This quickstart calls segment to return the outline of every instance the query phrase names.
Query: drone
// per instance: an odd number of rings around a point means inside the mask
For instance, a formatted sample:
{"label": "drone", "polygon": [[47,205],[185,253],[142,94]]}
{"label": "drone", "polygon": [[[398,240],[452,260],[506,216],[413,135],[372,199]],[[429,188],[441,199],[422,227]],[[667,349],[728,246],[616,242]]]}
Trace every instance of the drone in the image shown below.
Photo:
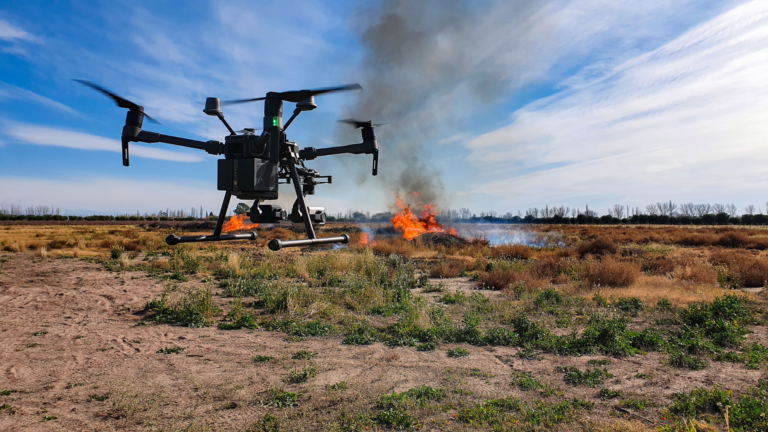
{"label": "drone", "polygon": [[[123,166],[129,166],[129,142],[162,143],[203,150],[212,155],[225,155],[217,163],[217,190],[226,191],[213,235],[195,236],[183,236],[171,235],[166,238],[166,244],[239,240],[255,240],[258,234],[254,231],[242,234],[222,234],[222,229],[232,195],[241,200],[254,200],[249,216],[252,223],[279,223],[287,220],[305,226],[308,239],[285,241],[274,239],[267,244],[270,250],[277,251],[283,248],[336,243],[347,244],[351,238],[346,234],[335,237],[317,238],[314,227],[325,225],[326,215],[323,207],[307,207],[306,195],[314,195],[316,184],[332,184],[332,176],[324,176],[305,166],[305,162],[323,156],[343,154],[373,154],[372,176],[377,176],[379,147],[373,128],[382,125],[353,119],[339,120],[362,131],[362,143],[326,148],[301,148],[294,142],[289,141],[285,132],[300,113],[316,109],[315,96],[335,92],[363,89],[357,84],[317,89],[280,92],[269,92],[263,97],[226,101],[211,97],[207,98],[203,112],[208,115],[218,117],[230,133],[222,142],[213,140],[205,142],[142,130],[144,119],[156,124],[160,123],[145,113],[143,107],[125,99],[89,81],[75,80],[108,96],[120,107],[128,110],[121,137]],[[221,106],[252,102],[264,101],[263,131],[257,135],[254,127],[235,132],[225,119]],[[261,203],[278,199],[278,184],[294,184],[296,198],[290,213],[279,205]],[[283,102],[296,103],[295,109],[287,122],[283,123]]]}

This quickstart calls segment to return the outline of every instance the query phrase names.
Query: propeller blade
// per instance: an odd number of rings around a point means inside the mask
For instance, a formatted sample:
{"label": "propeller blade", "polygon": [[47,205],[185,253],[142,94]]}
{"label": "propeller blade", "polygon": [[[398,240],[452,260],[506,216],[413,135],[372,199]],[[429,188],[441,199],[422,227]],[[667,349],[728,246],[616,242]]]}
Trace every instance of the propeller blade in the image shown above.
{"label": "propeller blade", "polygon": [[388,123],[373,124],[371,120],[365,121],[354,119],[349,119],[337,120],[339,122],[351,125],[355,128],[372,127],[376,127],[385,125]]}
{"label": "propeller blade", "polygon": [[266,97],[260,97],[262,98],[258,98],[244,99],[234,100],[222,101],[220,102],[221,106],[224,106],[238,104],[251,102],[258,101],[266,99]]}
{"label": "propeller blade", "polygon": [[[104,94],[112,99],[116,103],[118,107],[125,108],[134,111],[138,111],[143,112],[143,107],[125,99],[107,90],[106,89],[87,80],[73,79],[75,81],[92,88]],[[160,124],[160,122],[146,114],[144,114],[145,118],[156,124]]]}
{"label": "propeller blade", "polygon": [[255,132],[256,130],[260,130],[260,128],[245,128],[243,129],[238,131],[234,131],[238,134],[242,134],[248,132]]}
{"label": "propeller blade", "polygon": [[332,87],[310,90],[289,91],[280,93],[280,98],[284,101],[296,103],[314,96],[332,92],[355,90],[359,90],[363,87],[359,84],[356,83],[347,85]]}
{"label": "propeller blade", "polygon": [[[359,90],[363,87],[359,84],[355,83],[347,85],[309,90],[290,91],[277,93],[279,98],[283,101],[297,103],[314,96],[332,92],[355,90]],[[221,101],[222,106],[265,100],[267,97],[261,97],[259,98],[241,99],[237,100]]]}

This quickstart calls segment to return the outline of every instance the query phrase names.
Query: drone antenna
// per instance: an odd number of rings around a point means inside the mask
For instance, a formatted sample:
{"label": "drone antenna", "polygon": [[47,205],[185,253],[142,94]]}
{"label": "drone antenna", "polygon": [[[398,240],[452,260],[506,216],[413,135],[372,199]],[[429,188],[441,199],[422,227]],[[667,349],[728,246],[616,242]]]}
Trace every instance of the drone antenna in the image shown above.
{"label": "drone antenna", "polygon": [[236,133],[226,121],[220,107],[220,99],[210,97],[206,99],[205,109],[203,110],[205,114],[218,117],[230,132],[232,136],[238,135]]}

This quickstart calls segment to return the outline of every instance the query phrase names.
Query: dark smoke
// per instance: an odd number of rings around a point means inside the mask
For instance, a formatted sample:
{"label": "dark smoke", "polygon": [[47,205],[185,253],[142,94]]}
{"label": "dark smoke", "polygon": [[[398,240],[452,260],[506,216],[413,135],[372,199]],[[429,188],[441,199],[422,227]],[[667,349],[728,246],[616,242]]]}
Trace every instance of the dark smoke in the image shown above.
{"label": "dark smoke", "polygon": [[[506,82],[510,71],[490,53],[504,46],[494,48],[493,31],[505,31],[506,24],[514,26],[513,22],[502,22],[492,31],[481,26],[487,25],[494,8],[492,3],[455,0],[419,1],[384,1],[377,7],[360,12],[355,18],[364,54],[362,66],[364,91],[358,93],[359,99],[349,110],[350,116],[389,124],[376,130],[381,148],[380,180],[391,197],[397,189],[416,204],[435,203],[446,209],[450,203],[439,171],[431,161],[442,128],[470,115],[474,108],[493,101],[510,86]],[[363,182],[369,176],[362,170],[358,179]],[[506,9],[523,2],[504,2]],[[421,200],[411,199],[413,191],[421,194]],[[475,10],[478,4],[484,6],[482,11]],[[344,137],[353,137],[347,129]]]}

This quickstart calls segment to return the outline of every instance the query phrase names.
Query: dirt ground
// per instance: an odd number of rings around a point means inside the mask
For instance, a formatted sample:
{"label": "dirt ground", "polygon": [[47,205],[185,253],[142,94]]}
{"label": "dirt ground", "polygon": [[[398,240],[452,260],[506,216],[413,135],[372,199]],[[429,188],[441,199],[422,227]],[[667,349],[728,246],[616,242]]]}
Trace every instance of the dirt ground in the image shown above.
{"label": "dirt ground", "polygon": [[[340,336],[311,338],[300,342],[288,342],[284,333],[246,330],[226,331],[213,328],[190,328],[152,323],[141,325],[143,305],[162,294],[163,284],[141,272],[109,272],[96,263],[70,258],[44,258],[28,253],[0,253],[0,388],[17,391],[0,397],[0,403],[13,407],[0,413],[0,431],[72,430],[83,431],[133,430],[246,430],[270,411],[279,419],[289,417],[292,430],[328,430],[329,420],[341,410],[368,411],[376,395],[427,385],[471,392],[475,401],[511,395],[530,401],[535,395],[510,386],[509,374],[515,370],[531,371],[546,384],[563,389],[568,398],[595,399],[596,388],[566,386],[554,366],[586,367],[589,360],[603,358],[599,356],[568,357],[540,354],[538,361],[515,358],[518,347],[467,347],[473,355],[465,358],[448,358],[445,352],[455,344],[439,344],[436,351],[422,352],[406,347],[389,348],[380,343],[367,346],[342,345]],[[612,401],[600,402],[569,429],[581,430],[581,424],[619,424],[627,430],[654,430],[664,423],[662,410],[674,392],[717,383],[729,389],[752,387],[762,375],[762,371],[747,371],[739,364],[724,363],[699,371],[677,369],[661,364],[662,354],[652,354],[613,360],[608,368],[614,377],[604,386],[647,401],[652,405],[641,413],[648,421],[633,417],[623,421],[609,418],[615,409]],[[304,394],[299,407],[280,410],[258,404],[264,391],[275,386]],[[299,349],[318,353],[312,360],[319,368],[318,376],[306,384],[285,384],[283,380],[289,370],[307,365],[308,361],[290,359]],[[460,404],[446,403],[446,409],[434,412],[421,430],[468,430],[453,419]],[[443,280],[448,291],[470,290],[472,283],[466,278]],[[766,340],[765,327],[755,327],[749,339]],[[350,388],[343,391],[327,390],[326,385],[345,381]],[[254,355],[272,356],[276,360],[259,364],[251,360]],[[185,348],[182,353],[162,354],[161,348]],[[224,306],[231,300],[214,296],[215,301]],[[638,373],[645,373],[650,379],[635,378]],[[194,279],[186,284],[203,284],[202,280]],[[435,294],[424,294],[432,302]]]}

